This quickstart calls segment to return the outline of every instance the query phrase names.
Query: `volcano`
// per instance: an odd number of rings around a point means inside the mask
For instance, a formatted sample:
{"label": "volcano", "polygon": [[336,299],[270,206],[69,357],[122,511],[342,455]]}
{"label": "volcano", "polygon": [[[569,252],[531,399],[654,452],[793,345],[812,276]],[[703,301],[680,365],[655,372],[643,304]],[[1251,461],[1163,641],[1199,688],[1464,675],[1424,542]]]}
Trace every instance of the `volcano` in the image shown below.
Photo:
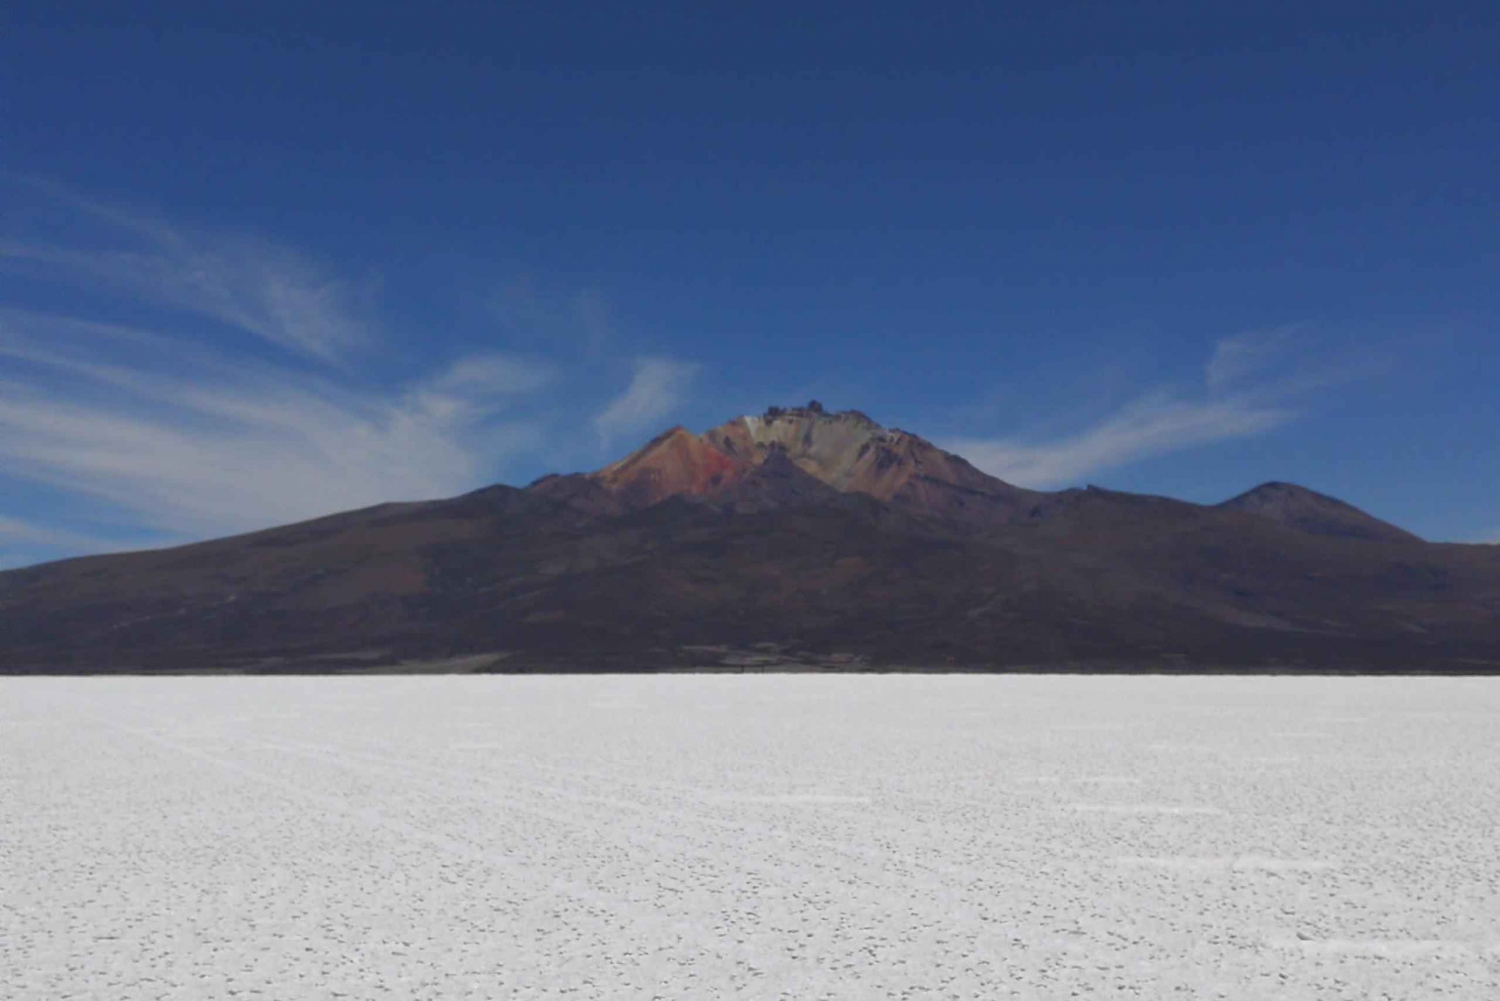
{"label": "volcano", "polygon": [[1500,672],[1500,547],[1428,543],[1349,504],[1296,485],[1270,482],[1215,506],[1089,487],[1044,493],[1007,484],[913,433],[885,427],[858,411],[829,412],[814,402],[736,418],[700,434],[676,426],[599,471],[544,477],[524,488],[497,485],[443,501],[386,504],[250,534],[155,551],[87,557],[0,573],[0,670],[9,672],[482,670],[563,671],[707,669]]}
{"label": "volcano", "polygon": [[768,463],[784,460],[833,491],[866,495],[899,509],[975,527],[1002,524],[1017,520],[1046,497],[1011,485],[978,471],[964,459],[900,429],[886,429],[858,411],[828,412],[815,400],[805,407],[768,409],[762,416],[741,416],[697,436],[679,426],[654,439],[638,451],[592,475],[592,479],[633,505],[652,504],[669,497],[713,500]]}

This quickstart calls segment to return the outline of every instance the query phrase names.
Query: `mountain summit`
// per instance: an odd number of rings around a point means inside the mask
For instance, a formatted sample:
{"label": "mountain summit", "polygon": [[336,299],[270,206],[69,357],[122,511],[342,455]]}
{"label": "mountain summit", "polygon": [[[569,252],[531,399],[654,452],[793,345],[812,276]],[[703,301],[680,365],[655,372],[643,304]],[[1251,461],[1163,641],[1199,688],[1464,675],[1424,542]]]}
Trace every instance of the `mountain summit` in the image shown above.
{"label": "mountain summit", "polygon": [[1293,484],[1270,481],[1219,505],[1223,509],[1252,513],[1317,535],[1388,541],[1418,541],[1418,536],[1374,517],[1342,501]]}
{"label": "mountain summit", "polygon": [[157,670],[348,671],[434,663],[497,670],[640,670],[790,665],[809,669],[896,666],[913,669],[1500,671],[1500,548],[1427,543],[1340,501],[1298,486],[1271,482],[1214,507],[1090,487],[1043,493],[1004,483],[914,434],[882,426],[858,411],[829,412],[814,402],[734,419],[700,434],[676,426],[597,472],[546,476],[524,488],[497,485],[445,500],[387,504],[245,535],[163,550],[83,558],[0,573],[0,672]]}
{"label": "mountain summit", "polygon": [[674,496],[696,499],[715,499],[772,459],[784,459],[810,477],[840,493],[864,494],[897,507],[972,525],[1005,523],[1022,517],[1044,495],[1009,484],[982,472],[960,457],[906,431],[885,428],[857,410],[828,412],[815,400],[802,407],[770,407],[760,416],[739,416],[698,436],[679,426],[655,438],[640,449],[590,475],[593,480],[628,503],[643,507]]}

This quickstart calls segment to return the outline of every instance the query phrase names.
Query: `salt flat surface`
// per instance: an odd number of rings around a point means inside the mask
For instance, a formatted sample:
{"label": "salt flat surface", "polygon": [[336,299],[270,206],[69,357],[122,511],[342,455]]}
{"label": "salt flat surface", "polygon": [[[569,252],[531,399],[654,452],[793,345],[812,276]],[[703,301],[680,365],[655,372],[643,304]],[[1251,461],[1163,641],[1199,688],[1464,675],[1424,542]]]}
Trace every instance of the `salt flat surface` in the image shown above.
{"label": "salt flat surface", "polygon": [[519,677],[0,679],[0,996],[7,999],[650,998],[1500,998],[1500,681],[1465,679],[706,676],[522,678]]}

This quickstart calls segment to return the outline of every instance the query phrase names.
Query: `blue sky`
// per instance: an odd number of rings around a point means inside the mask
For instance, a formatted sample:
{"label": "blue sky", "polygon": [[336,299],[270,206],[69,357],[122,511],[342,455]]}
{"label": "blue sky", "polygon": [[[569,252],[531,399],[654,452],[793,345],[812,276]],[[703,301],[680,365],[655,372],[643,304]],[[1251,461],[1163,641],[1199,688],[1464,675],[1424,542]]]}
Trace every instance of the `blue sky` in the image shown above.
{"label": "blue sky", "polygon": [[0,12],[0,565],[218,535],[384,500],[428,497],[599,465],[673,422],[700,429],[739,413],[815,398],[930,437],[1010,481],[1044,488],[1091,483],[1213,502],[1274,478],[1333,493],[1435,540],[1500,539],[1500,316],[1499,24],[1489,4],[738,4],[266,4],[222,12],[201,4],[47,5],[19,2]]}

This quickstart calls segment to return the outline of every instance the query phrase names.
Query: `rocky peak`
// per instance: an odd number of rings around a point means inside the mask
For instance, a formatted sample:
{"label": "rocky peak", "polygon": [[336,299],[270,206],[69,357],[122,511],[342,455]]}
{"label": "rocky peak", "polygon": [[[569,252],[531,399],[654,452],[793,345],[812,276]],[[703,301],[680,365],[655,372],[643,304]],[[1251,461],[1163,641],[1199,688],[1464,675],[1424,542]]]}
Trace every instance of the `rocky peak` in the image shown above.
{"label": "rocky peak", "polygon": [[[632,505],[649,505],[671,496],[714,498],[769,462],[787,463],[836,492],[864,494],[908,508],[975,525],[1013,518],[1033,494],[983,474],[958,456],[943,451],[915,434],[886,428],[857,410],[831,412],[816,400],[799,407],[770,407],[758,416],[740,416],[696,436],[680,426],[655,437],[641,449],[591,475],[593,479]],[[814,492],[798,490],[794,495],[812,497]]]}

